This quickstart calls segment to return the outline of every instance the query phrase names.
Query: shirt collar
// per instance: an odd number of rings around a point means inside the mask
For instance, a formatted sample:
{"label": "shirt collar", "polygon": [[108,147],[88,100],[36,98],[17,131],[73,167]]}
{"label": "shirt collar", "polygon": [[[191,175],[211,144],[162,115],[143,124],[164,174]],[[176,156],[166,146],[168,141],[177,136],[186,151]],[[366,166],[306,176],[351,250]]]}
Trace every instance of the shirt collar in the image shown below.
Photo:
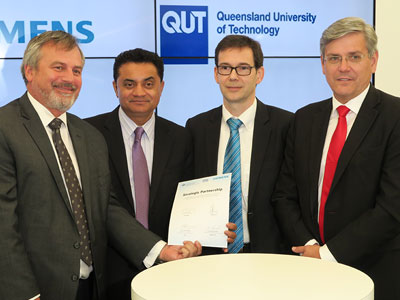
{"label": "shirt collar", "polygon": [[[347,107],[354,113],[357,115],[365,98],[367,94],[369,89],[369,84],[368,87],[357,96],[354,98],[348,101],[345,105]],[[338,107],[344,104],[340,103],[333,95],[332,100],[332,108],[333,112],[336,112],[337,107]]]}
{"label": "shirt collar", "polygon": [[[48,125],[55,117],[47,108],[38,101],[28,92],[27,91],[28,98],[38,115],[44,127],[47,127]],[[65,111],[64,113],[57,117],[57,118],[61,119],[66,127],[67,127],[67,115]]]}
{"label": "shirt collar", "polygon": [[240,119],[245,127],[247,128],[251,127],[254,123],[257,106],[257,99],[255,98],[252,105],[239,116],[237,117],[233,116],[226,108],[223,104],[222,107],[222,119],[226,124],[227,120],[231,118]]}
{"label": "shirt collar", "polygon": [[[122,107],[120,105],[119,110],[119,117],[121,125],[122,130],[126,132],[127,134],[131,136],[137,127],[139,127],[134,121],[129,118],[127,114],[123,111]],[[154,140],[155,130],[155,114],[154,111],[150,119],[142,126],[144,130],[144,132],[150,140]]]}

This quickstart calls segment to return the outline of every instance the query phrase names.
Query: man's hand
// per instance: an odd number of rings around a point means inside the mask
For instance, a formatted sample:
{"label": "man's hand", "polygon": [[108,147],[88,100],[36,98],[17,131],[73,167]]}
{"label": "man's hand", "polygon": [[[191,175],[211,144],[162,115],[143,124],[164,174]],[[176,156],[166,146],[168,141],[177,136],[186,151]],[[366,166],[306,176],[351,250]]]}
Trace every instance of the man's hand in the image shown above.
{"label": "man's hand", "polygon": [[296,246],[292,247],[292,251],[306,257],[309,257],[321,259],[319,252],[320,245],[308,245],[306,246]]}
{"label": "man's hand", "polygon": [[[236,235],[235,230],[237,229],[237,225],[234,223],[230,223],[232,222],[228,223],[227,222],[226,227],[229,229],[225,231],[224,230],[224,234],[228,237],[227,239],[228,243],[233,243],[236,238]],[[228,250],[227,248],[223,248],[223,252],[226,253],[228,252]]]}
{"label": "man's hand", "polygon": [[196,256],[200,255],[202,251],[202,247],[200,243],[196,240],[195,243],[189,241],[185,241],[183,246],[173,245],[165,245],[161,251],[159,256],[160,260],[165,261],[170,261],[184,258]]}

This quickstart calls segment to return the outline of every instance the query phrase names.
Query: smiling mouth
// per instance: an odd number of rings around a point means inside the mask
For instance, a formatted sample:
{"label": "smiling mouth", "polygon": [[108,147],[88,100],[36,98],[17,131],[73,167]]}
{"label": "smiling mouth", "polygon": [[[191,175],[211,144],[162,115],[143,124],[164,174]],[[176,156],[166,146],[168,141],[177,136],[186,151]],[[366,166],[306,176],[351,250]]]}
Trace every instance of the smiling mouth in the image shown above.
{"label": "smiling mouth", "polygon": [[52,84],[53,88],[59,89],[60,91],[64,93],[68,93],[75,92],[77,89],[78,88],[74,85],[70,83],[66,83],[62,84]]}
{"label": "smiling mouth", "polygon": [[150,101],[146,100],[129,100],[130,103],[147,103]]}

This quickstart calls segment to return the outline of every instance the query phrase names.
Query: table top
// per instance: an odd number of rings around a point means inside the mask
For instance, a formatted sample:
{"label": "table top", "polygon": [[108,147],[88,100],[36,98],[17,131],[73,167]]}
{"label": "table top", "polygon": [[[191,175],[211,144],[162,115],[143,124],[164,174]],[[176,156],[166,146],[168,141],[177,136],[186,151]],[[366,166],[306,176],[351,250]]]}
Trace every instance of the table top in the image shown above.
{"label": "table top", "polygon": [[296,299],[353,300],[372,300],[374,296],[374,286],[372,280],[365,274],[358,270],[342,264],[298,256],[269,254],[222,254],[220,255],[203,256],[170,262],[155,266],[140,273],[133,279],[131,284],[133,300],[188,299],[227,299],[231,300],[238,299]]}

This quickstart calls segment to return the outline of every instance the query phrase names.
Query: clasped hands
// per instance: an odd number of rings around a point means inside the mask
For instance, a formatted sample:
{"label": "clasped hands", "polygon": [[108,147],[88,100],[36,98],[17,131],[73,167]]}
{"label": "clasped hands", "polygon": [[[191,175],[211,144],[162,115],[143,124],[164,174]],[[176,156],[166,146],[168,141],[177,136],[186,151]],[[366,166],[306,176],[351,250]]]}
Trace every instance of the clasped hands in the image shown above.
{"label": "clasped hands", "polygon": [[[181,245],[165,245],[160,253],[159,258],[163,261],[168,261],[197,256],[202,254],[202,246],[199,241],[192,242],[190,241],[186,241]],[[228,243],[232,243],[236,238],[236,233],[234,232],[237,228],[236,224],[232,223],[229,223],[225,226],[229,229],[223,232],[227,237]],[[222,252],[228,252],[228,248],[224,248]]]}

